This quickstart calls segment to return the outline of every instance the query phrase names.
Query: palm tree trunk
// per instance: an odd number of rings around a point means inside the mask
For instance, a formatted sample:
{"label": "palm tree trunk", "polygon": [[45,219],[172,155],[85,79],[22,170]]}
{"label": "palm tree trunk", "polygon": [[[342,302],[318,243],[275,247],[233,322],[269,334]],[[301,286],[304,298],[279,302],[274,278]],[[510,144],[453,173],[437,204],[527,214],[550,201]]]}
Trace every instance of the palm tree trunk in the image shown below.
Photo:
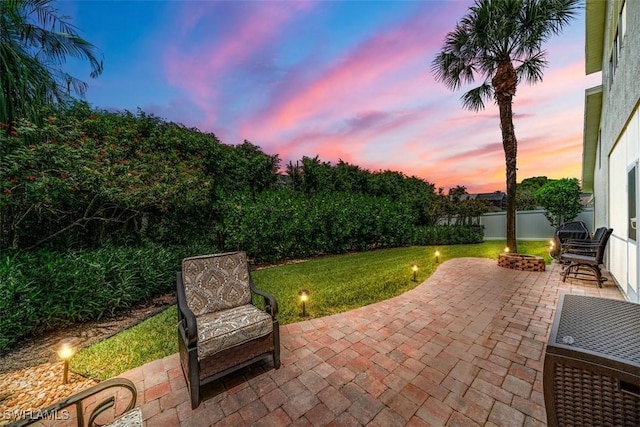
{"label": "palm tree trunk", "polygon": [[517,86],[517,76],[511,61],[505,60],[500,63],[492,82],[495,97],[499,107],[500,119],[503,143],[503,148],[505,153],[506,171],[507,211],[507,226],[506,230],[507,246],[511,252],[517,253],[516,226],[516,178],[517,142],[514,129],[512,107],[512,100],[515,95]]}
{"label": "palm tree trunk", "polygon": [[507,211],[507,223],[506,230],[507,246],[511,252],[517,253],[516,226],[516,185],[517,179],[516,174],[517,146],[512,117],[512,103],[510,99],[508,102],[499,102],[499,106],[501,126],[503,141],[503,146],[505,154],[506,170]]}

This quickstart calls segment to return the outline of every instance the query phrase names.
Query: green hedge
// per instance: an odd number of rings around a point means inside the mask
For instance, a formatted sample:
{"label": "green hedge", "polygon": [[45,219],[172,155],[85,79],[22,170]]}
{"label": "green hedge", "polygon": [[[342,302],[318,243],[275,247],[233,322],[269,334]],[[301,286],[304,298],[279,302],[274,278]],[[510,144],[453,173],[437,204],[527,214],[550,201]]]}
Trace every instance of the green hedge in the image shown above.
{"label": "green hedge", "polygon": [[6,350],[19,339],[37,330],[44,330],[86,320],[97,319],[156,295],[173,290],[175,286],[175,272],[179,270],[181,261],[184,257],[198,254],[216,252],[215,248],[205,245],[196,245],[181,247],[163,247],[157,244],[147,244],[140,247],[120,247],[108,246],[92,251],[51,252],[47,251],[31,252],[22,251],[0,259],[0,314],[0,351]]}
{"label": "green hedge", "polygon": [[407,204],[381,197],[349,193],[325,193],[317,195],[308,195],[288,190],[266,191],[254,197],[239,195],[227,202],[224,221],[217,229],[224,237],[224,247],[230,250],[239,248],[246,251],[258,262],[275,262],[283,259],[305,257],[325,253],[338,253],[354,250],[365,250],[379,247],[398,246],[408,243],[415,219],[411,209]]}
{"label": "green hedge", "polygon": [[483,226],[475,225],[442,225],[444,226],[415,227],[413,236],[411,241],[413,245],[443,245],[460,244],[483,243],[484,231]]}
{"label": "green hedge", "polygon": [[375,248],[416,245],[477,243],[483,241],[483,228],[476,226],[442,226],[424,227],[416,225],[415,211],[406,202],[392,201],[387,198],[351,193],[328,193],[312,196],[288,190],[266,191],[254,197],[247,195],[238,195],[227,203],[224,222],[218,226],[218,232],[224,236],[224,247],[228,250],[243,249],[258,262],[274,262],[284,259],[299,258],[328,253],[340,253],[348,251],[361,251]]}

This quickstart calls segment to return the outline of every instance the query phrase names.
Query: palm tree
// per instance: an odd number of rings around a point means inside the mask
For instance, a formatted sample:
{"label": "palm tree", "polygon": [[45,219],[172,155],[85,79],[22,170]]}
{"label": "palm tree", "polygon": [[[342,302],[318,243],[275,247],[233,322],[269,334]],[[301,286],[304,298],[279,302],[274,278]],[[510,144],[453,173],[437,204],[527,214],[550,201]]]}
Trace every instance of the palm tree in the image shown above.
{"label": "palm tree", "polygon": [[507,210],[507,245],[513,252],[517,252],[516,237],[516,174],[517,142],[514,130],[512,106],[518,83],[524,81],[533,84],[542,80],[543,70],[547,63],[542,45],[553,35],[557,35],[575,17],[581,0],[476,0],[475,5],[469,8],[469,12],[456,25],[455,30],[447,34],[442,51],[433,59],[432,70],[436,79],[455,91],[465,84],[473,83],[477,78],[483,81],[481,85],[465,93],[462,97],[463,107],[477,112],[484,109],[484,102],[492,98],[498,104],[506,168]]}
{"label": "palm tree", "polygon": [[71,99],[71,92],[83,96],[88,84],[70,75],[61,69],[69,56],[89,61],[91,68],[90,76],[94,78],[102,74],[103,64],[97,57],[96,47],[78,36],[76,27],[67,22],[69,17],[59,15],[57,10],[51,5],[52,0],[0,0],[0,86],[2,93],[0,100],[0,122],[8,123],[19,118],[25,118],[36,121],[41,120],[42,107],[64,103]]}

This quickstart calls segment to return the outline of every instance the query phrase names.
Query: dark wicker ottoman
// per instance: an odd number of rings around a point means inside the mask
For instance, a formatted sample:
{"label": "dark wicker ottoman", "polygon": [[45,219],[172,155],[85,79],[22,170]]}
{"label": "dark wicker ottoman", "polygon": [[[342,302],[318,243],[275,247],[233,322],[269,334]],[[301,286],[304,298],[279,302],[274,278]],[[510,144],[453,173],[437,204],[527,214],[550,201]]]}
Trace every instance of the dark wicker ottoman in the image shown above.
{"label": "dark wicker ottoman", "polygon": [[543,377],[548,426],[640,426],[640,304],[594,297],[567,294],[560,297],[546,351]]}

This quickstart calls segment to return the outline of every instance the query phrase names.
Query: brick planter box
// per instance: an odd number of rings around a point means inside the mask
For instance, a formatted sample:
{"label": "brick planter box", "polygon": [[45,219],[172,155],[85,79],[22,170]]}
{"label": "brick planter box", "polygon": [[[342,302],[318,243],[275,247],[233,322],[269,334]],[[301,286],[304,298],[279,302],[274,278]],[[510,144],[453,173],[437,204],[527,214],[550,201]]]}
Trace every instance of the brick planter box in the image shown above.
{"label": "brick planter box", "polygon": [[520,254],[503,253],[499,255],[498,264],[500,267],[524,271],[545,271],[545,262],[542,257]]}

